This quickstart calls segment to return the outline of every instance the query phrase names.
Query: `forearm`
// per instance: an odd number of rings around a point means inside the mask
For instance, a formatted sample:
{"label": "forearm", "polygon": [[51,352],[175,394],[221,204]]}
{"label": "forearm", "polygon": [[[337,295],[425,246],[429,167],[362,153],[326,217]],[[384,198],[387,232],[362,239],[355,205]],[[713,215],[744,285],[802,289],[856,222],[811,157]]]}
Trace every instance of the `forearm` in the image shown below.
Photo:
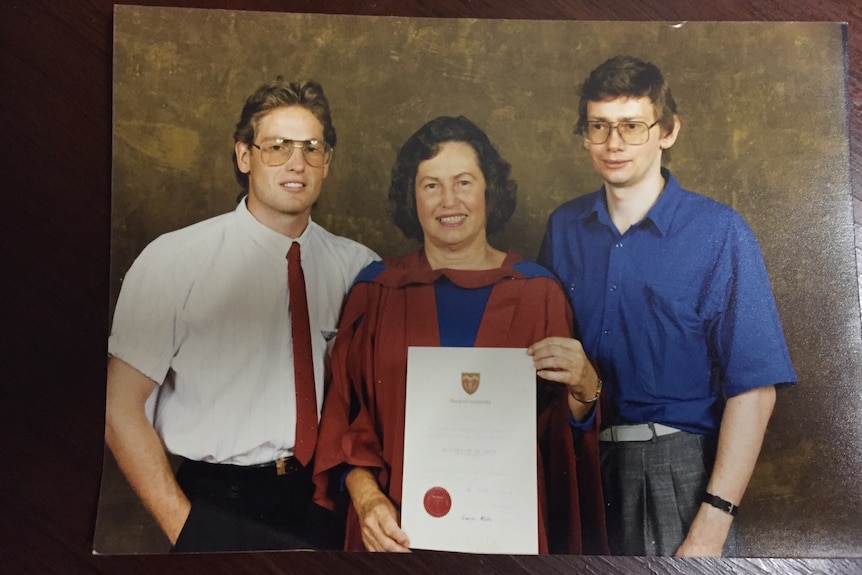
{"label": "forearm", "polygon": [[375,500],[381,497],[386,497],[380,488],[374,475],[370,470],[362,467],[355,467],[350,470],[345,479],[345,486],[349,494],[354,507],[361,516],[363,510],[373,506]]}
{"label": "forearm", "polygon": [[131,366],[113,358],[109,364],[105,439],[120,468],[130,485],[159,524],[173,545],[176,541],[192,507],[176,481],[165,451],[152,425],[146,417],[143,407],[147,395],[146,388],[139,385],[142,381],[128,382],[128,376],[136,377],[137,372],[130,374]]}
{"label": "forearm", "polygon": [[353,505],[358,517],[364,544],[369,551],[377,551],[409,552],[409,540],[400,527],[400,516],[392,501],[381,490],[374,475],[368,468],[355,468],[348,474],[345,482]]}
{"label": "forearm", "polygon": [[716,459],[707,490],[735,504],[741,501],[753,471],[760,452],[767,425],[772,413],[775,401],[775,388],[770,386],[755,389],[728,400],[722,420],[718,441]]}
{"label": "forearm", "polygon": [[[715,463],[706,490],[736,505],[740,504],[751,477],[760,452],[766,428],[774,406],[775,398],[774,386],[765,386],[728,399],[720,429]],[[716,555],[720,554],[733,520],[731,515],[706,503],[702,503],[689,531],[687,538],[680,550],[681,554]],[[701,551],[693,553],[696,548]]]}

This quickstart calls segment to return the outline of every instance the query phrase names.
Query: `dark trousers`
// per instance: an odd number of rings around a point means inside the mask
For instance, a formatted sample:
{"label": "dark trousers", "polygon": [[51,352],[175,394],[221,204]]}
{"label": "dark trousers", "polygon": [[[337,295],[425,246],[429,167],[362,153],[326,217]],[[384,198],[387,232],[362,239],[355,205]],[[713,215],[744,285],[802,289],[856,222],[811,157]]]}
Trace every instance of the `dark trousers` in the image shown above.
{"label": "dark trousers", "polygon": [[192,509],[174,548],[174,552],[276,550],[281,549],[341,549],[343,542],[343,524],[330,512],[312,503],[313,486],[310,467],[295,469],[278,476],[273,467],[270,472],[265,469],[215,464],[183,460],[176,474],[178,483],[192,503]]}
{"label": "dark trousers", "polygon": [[[673,555],[684,540],[699,508],[714,463],[716,438],[683,432],[679,432],[646,441],[616,442],[601,442],[601,465],[610,551],[615,555]],[[739,530],[734,520],[724,548],[724,556],[742,556],[743,550]]]}

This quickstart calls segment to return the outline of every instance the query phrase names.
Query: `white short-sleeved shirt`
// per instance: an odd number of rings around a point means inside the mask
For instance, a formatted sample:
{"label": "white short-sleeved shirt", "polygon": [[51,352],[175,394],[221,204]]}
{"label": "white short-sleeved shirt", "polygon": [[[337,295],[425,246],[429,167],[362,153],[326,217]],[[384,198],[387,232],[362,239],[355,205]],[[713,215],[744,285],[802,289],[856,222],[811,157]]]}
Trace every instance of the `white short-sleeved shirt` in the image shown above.
{"label": "white short-sleeved shirt", "polygon": [[[296,417],[292,345],[288,300],[286,254],[293,240],[262,225],[250,214],[243,200],[234,211],[158,237],[143,250],[124,278],[109,340],[109,352],[160,384],[147,403],[147,412],[168,451],[195,460],[246,465],[268,462],[294,453]],[[342,301],[360,270],[378,257],[373,251],[354,241],[330,233],[312,221],[299,239],[308,295],[318,410],[322,404],[327,343],[335,334]]]}

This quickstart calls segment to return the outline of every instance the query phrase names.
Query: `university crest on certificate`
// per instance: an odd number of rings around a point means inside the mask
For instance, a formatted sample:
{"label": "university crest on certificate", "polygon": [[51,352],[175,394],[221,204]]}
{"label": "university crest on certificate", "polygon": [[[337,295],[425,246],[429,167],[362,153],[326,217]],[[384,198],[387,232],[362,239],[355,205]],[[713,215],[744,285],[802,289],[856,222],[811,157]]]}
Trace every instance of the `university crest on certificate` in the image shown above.
{"label": "university crest on certificate", "polygon": [[524,349],[409,347],[408,354],[402,504],[401,514],[402,526],[413,548],[476,553],[533,554],[538,553],[538,537],[536,425],[536,372]]}

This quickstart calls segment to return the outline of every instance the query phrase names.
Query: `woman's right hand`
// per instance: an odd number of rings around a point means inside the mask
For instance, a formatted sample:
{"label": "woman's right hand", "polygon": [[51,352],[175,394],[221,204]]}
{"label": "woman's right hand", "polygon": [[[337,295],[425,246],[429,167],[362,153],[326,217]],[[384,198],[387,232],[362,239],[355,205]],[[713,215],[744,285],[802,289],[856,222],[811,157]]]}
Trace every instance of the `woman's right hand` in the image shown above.
{"label": "woman's right hand", "polygon": [[355,468],[347,475],[345,483],[358,516],[364,545],[370,551],[410,552],[408,539],[405,533],[401,530],[399,513],[389,498],[381,491],[373,474],[365,468]]}

